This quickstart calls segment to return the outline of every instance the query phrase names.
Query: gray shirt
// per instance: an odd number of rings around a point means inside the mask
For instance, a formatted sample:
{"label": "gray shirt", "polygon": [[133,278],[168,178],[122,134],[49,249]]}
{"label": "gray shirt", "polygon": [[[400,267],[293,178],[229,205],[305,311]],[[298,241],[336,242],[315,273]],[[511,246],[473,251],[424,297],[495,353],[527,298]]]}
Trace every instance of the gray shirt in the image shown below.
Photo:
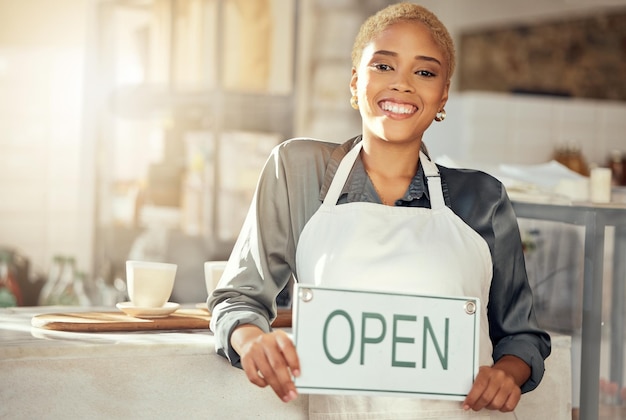
{"label": "gray shirt", "polygon": [[[235,327],[242,324],[254,324],[266,331],[270,331],[270,323],[276,316],[276,297],[294,275],[297,279],[295,255],[299,237],[305,225],[321,205],[342,157],[360,140],[359,136],[341,145],[309,139],[291,139],[277,146],[272,152],[262,172],[253,201],[218,288],[209,296],[208,305],[212,313],[211,328],[215,334],[217,352],[228,358],[233,365],[239,365],[239,356],[230,346],[229,336]],[[493,272],[488,309],[490,336],[494,347],[493,354],[494,362],[505,355],[514,355],[525,361],[532,369],[531,377],[522,387],[523,393],[532,390],[539,384],[544,372],[544,360],[550,353],[550,336],[537,325],[532,303],[532,294],[527,278],[522,245],[516,218],[503,185],[493,177],[480,171],[455,169],[438,166],[446,205],[466,223],[485,239],[490,249],[493,265]],[[381,202],[361,162],[358,158],[343,189],[338,203],[357,202]],[[395,202],[395,206],[430,207],[427,186],[421,164],[403,197]]]}

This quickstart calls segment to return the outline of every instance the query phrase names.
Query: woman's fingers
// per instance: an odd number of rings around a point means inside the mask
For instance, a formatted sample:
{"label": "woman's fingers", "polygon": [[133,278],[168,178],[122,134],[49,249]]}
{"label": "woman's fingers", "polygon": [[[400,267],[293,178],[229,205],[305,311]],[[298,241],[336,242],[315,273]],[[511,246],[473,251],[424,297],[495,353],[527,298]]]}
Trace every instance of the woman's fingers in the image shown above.
{"label": "woman's fingers", "polygon": [[293,400],[297,397],[295,386],[292,379],[291,363],[294,363],[297,368],[297,356],[293,344],[289,338],[284,332],[279,330],[270,334],[266,349],[266,355],[269,368],[261,367],[259,369],[264,379],[281,399],[286,402]]}
{"label": "woman's fingers", "polygon": [[289,337],[284,331],[277,331],[277,343],[283,355],[291,374],[295,377],[298,377],[300,374],[300,369],[299,360],[293,341]]}
{"label": "woman's fingers", "polygon": [[515,383],[511,377],[501,370],[490,367],[482,366],[479,371],[474,383],[463,404],[465,409],[470,409],[477,411],[485,408],[505,412],[513,411],[520,399],[521,395],[520,389]]}
{"label": "woman's fingers", "polygon": [[287,402],[297,398],[297,393],[291,375],[299,374],[299,363],[296,351],[290,338],[282,331],[278,330],[274,332],[260,336],[247,346],[242,356],[242,366],[249,380],[257,386],[264,387],[268,385],[272,388],[278,397]]}
{"label": "woman's fingers", "polygon": [[268,385],[263,376],[257,362],[256,358],[249,353],[244,356],[242,355],[241,361],[242,367],[249,381],[254,384],[260,387],[264,387]]}

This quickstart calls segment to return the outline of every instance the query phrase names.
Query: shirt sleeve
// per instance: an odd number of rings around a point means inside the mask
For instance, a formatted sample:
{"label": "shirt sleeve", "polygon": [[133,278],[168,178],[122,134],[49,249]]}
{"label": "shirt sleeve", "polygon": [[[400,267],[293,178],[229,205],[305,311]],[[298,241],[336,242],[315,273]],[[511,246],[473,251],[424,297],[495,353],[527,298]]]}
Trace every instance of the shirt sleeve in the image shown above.
{"label": "shirt sleeve", "polygon": [[448,204],[461,219],[481,235],[488,245],[492,256],[493,273],[487,310],[490,336],[493,346],[492,360],[496,361],[506,355],[513,355],[523,360],[531,369],[531,376],[521,389],[524,393],[532,390],[538,386],[544,374],[544,361],[549,355],[551,350],[550,337],[547,332],[538,326],[533,306],[532,291],[528,281],[521,238],[516,216],[503,184],[493,177],[480,171],[465,169],[452,169],[440,167],[444,192]]}
{"label": "shirt sleeve", "polygon": [[230,335],[237,326],[244,324],[254,324],[266,332],[270,332],[270,323],[277,315],[276,297],[290,279],[291,267],[286,257],[290,242],[289,211],[285,173],[277,146],[273,151],[266,163],[260,177],[252,202],[241,230],[219,284],[209,297],[207,302],[212,315],[210,326],[215,335],[215,346],[218,353],[228,358],[233,365],[240,366],[239,355],[230,347]]}
{"label": "shirt sleeve", "polygon": [[207,302],[212,315],[210,326],[215,336],[216,351],[230,360],[231,364],[240,366],[240,358],[230,345],[230,336],[236,327],[243,324],[252,324],[269,333],[270,326],[277,313],[276,298],[296,272],[295,255],[299,235],[307,221],[320,205],[319,195],[325,169],[331,152],[337,145],[312,140],[294,139],[276,146],[265,164],[246,218],[218,286],[210,295]]}
{"label": "shirt sleeve", "polygon": [[500,198],[493,210],[491,223],[493,236],[492,256],[493,260],[493,276],[488,307],[488,313],[491,339],[494,345],[493,354],[494,362],[506,355],[513,355],[525,361],[531,368],[531,376],[522,387],[523,393],[533,390],[539,385],[544,373],[544,361],[549,355],[551,350],[549,334],[538,326],[533,308],[533,298],[526,271],[522,244],[516,217],[504,187],[500,184]]}

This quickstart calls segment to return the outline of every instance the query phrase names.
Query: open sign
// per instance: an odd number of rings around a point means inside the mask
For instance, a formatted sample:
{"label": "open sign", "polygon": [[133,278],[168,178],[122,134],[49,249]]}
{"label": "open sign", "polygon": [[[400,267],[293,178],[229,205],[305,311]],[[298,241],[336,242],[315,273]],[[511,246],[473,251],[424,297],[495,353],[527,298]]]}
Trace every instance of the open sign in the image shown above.
{"label": "open sign", "polygon": [[301,374],[294,382],[300,393],[406,395],[428,398],[462,400],[470,390],[478,368],[480,300],[476,298],[460,297],[411,295],[389,292],[342,289],[296,284],[293,312],[294,341],[300,358]]}

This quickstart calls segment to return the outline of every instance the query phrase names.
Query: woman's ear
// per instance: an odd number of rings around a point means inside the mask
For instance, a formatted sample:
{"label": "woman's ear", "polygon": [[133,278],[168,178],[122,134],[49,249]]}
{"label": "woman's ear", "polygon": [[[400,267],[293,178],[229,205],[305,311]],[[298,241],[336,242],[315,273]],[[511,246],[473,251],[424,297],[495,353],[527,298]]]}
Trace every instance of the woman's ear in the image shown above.
{"label": "woman's ear", "polygon": [[352,96],[358,95],[357,94],[358,90],[357,89],[357,85],[358,77],[356,68],[352,67],[352,73],[350,83],[350,91]]}
{"label": "woman's ear", "polygon": [[447,102],[449,94],[450,81],[449,80],[444,88],[444,89],[441,100],[440,108],[438,109],[444,109],[445,106]]}

